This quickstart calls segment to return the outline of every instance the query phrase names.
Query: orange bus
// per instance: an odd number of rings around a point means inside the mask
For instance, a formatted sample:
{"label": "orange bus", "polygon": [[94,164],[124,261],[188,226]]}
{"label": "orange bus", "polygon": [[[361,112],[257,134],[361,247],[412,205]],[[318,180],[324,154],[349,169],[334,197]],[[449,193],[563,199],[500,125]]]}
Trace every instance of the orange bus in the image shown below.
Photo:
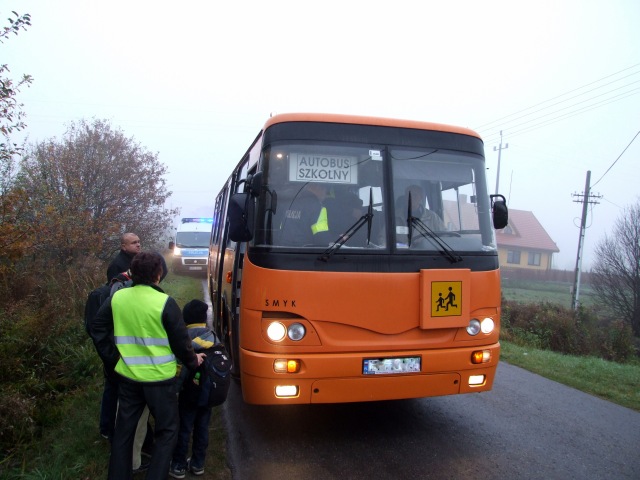
{"label": "orange bus", "polygon": [[472,130],[440,124],[347,115],[292,113],[269,118],[216,197],[209,255],[208,287],[212,302],[214,331],[223,339],[233,360],[233,374],[242,388],[244,401],[253,404],[333,403],[429,397],[491,390],[499,358],[500,276],[494,228],[504,228],[507,223],[507,205],[502,195],[487,195],[483,140]]}

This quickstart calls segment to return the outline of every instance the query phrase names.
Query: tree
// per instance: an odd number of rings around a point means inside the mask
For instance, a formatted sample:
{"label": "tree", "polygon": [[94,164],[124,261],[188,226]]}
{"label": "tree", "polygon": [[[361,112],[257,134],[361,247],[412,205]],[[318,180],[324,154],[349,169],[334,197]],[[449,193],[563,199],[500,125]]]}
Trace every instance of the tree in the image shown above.
{"label": "tree", "polygon": [[126,138],[122,131],[112,128],[108,121],[95,119],[90,123],[84,120],[70,125],[62,141],[51,139],[29,147],[21,162],[17,182],[28,194],[30,218],[39,234],[34,249],[41,255],[55,259],[60,265],[83,255],[95,255],[106,260],[120,247],[119,235],[130,230],[139,235],[146,247],[157,244],[177,213],[163,207],[171,192],[166,189],[166,167],[158,161],[158,155],[149,152],[131,138]]}
{"label": "tree", "polygon": [[[21,109],[23,105],[16,100],[21,87],[31,84],[32,77],[24,74],[21,79],[16,82],[7,76],[10,70],[7,64],[0,64],[0,250],[2,254],[0,261],[0,278],[4,277],[7,272],[11,271],[14,261],[22,255],[29,247],[28,227],[20,224],[25,197],[23,192],[13,186],[15,164],[14,159],[23,149],[11,140],[11,133],[25,129],[24,114]],[[0,43],[4,43],[12,34],[16,35],[30,25],[30,14],[19,15],[13,11],[14,18],[8,18],[9,26],[0,28]]]}
{"label": "tree", "polygon": [[[25,128],[24,115],[21,109],[23,105],[18,103],[16,97],[21,87],[32,83],[32,77],[24,74],[21,79],[16,82],[6,76],[10,71],[7,64],[1,64],[0,69],[0,161],[2,169],[0,180],[0,186],[4,192],[6,188],[6,181],[11,175],[13,156],[21,152],[21,147],[11,141],[10,134],[15,131],[19,131]],[[0,31],[0,44],[4,42],[12,34],[17,35],[20,30],[26,30],[26,26],[31,26],[29,14],[19,16],[16,12],[12,12],[16,18],[8,18],[10,25],[3,27]]]}
{"label": "tree", "polygon": [[596,245],[596,261],[593,270],[593,286],[600,298],[605,299],[612,310],[626,323],[632,327],[635,336],[640,336],[640,199],[635,204],[625,208],[622,215],[617,219],[611,236],[605,235],[605,238]]}

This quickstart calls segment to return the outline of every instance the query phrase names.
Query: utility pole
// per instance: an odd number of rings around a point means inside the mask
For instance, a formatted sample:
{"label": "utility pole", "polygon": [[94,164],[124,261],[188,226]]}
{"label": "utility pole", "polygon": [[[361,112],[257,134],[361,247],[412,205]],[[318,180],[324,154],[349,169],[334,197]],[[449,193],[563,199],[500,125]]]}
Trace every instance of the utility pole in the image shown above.
{"label": "utility pole", "polygon": [[502,131],[500,131],[500,144],[498,148],[494,146],[493,150],[498,152],[498,163],[497,168],[496,183],[496,187],[495,194],[499,194],[499,181],[500,171],[501,155],[501,151],[504,149],[508,148],[508,142],[503,148],[502,143]]}
{"label": "utility pole", "polygon": [[579,198],[573,202],[583,204],[582,215],[580,229],[579,241],[577,254],[572,297],[572,309],[577,310],[579,303],[579,296],[580,280],[585,233],[588,208],[589,203],[595,204],[600,203],[590,198],[601,198],[601,195],[592,195],[590,192],[590,181],[591,171],[587,171],[584,194],[578,194],[574,193],[573,196]]}

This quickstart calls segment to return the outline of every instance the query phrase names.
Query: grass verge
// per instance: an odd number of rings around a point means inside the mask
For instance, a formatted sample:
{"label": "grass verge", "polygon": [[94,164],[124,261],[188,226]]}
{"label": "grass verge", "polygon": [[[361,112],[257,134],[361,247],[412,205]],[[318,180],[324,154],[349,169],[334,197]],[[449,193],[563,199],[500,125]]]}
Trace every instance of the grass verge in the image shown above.
{"label": "grass verge", "polygon": [[621,364],[594,357],[582,357],[565,355],[546,350],[539,350],[521,346],[501,340],[501,360],[558,382],[640,412],[640,363]]}

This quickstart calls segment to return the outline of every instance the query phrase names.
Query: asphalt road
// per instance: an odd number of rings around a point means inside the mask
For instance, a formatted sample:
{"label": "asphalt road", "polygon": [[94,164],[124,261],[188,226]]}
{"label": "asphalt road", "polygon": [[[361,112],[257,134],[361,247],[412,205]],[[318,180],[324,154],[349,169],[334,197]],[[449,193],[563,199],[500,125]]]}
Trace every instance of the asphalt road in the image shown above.
{"label": "asphalt road", "polygon": [[273,407],[245,405],[237,387],[233,385],[223,409],[224,420],[228,433],[227,457],[235,480],[357,479],[633,479],[640,480],[640,413],[612,404],[507,364],[500,363],[493,391],[471,395],[370,403]]}

